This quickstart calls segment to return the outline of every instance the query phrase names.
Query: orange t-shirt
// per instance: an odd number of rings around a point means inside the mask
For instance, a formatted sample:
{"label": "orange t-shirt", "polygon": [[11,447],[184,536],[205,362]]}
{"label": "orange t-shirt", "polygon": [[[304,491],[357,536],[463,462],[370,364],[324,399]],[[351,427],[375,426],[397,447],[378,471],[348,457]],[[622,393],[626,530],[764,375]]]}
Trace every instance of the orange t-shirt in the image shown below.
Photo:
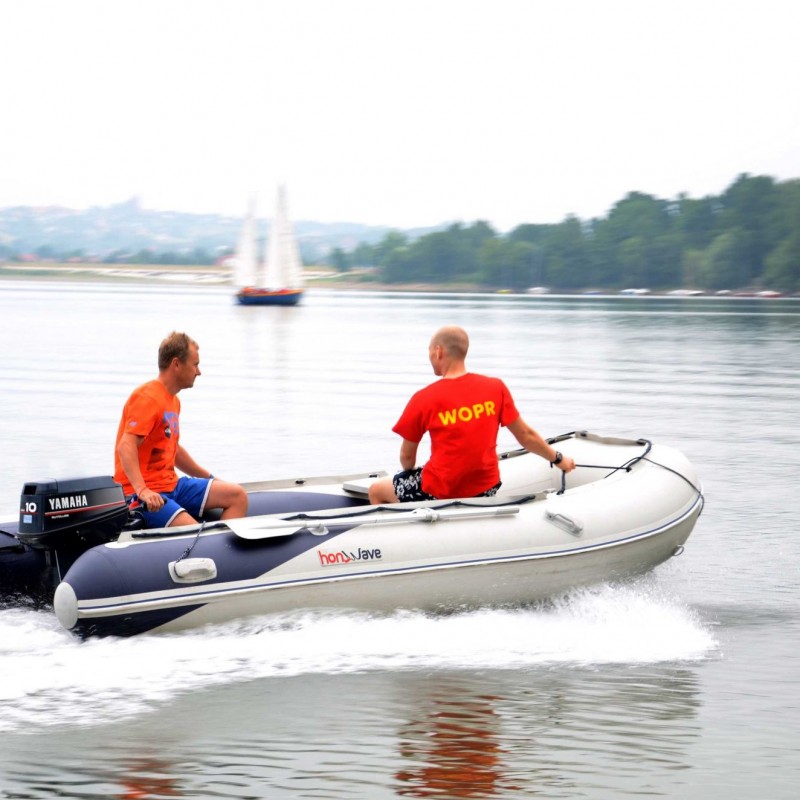
{"label": "orange t-shirt", "polygon": [[153,380],[135,389],[124,406],[117,434],[115,450],[115,480],[121,484],[126,495],[133,494],[134,490],[123,468],[116,450],[124,434],[129,433],[145,438],[138,451],[140,469],[148,488],[158,492],[171,492],[178,481],[175,464],[179,440],[179,424],[180,402],[177,396],[170,394],[160,380]]}
{"label": "orange t-shirt", "polygon": [[500,479],[496,446],[499,427],[513,423],[519,416],[509,390],[500,379],[472,373],[454,379],[441,379],[414,394],[393,430],[408,441],[419,442],[427,431],[431,435],[431,457],[422,469],[422,490],[437,498],[444,499],[475,496],[497,484]]}

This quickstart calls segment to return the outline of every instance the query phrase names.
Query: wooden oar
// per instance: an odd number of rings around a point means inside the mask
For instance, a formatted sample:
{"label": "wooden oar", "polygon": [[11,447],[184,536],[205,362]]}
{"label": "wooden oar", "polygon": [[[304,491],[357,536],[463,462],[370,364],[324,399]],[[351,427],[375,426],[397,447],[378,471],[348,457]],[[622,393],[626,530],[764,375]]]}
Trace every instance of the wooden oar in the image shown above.
{"label": "wooden oar", "polygon": [[258,540],[266,538],[288,536],[306,530],[316,535],[326,535],[329,531],[329,526],[342,525],[350,525],[354,527],[371,526],[381,526],[414,523],[427,523],[479,517],[487,517],[511,515],[519,513],[519,506],[513,505],[504,506],[479,506],[448,509],[418,508],[404,512],[393,511],[389,514],[373,517],[337,516],[304,520],[276,520],[272,518],[256,517],[225,520],[225,524],[236,535],[247,540]]}

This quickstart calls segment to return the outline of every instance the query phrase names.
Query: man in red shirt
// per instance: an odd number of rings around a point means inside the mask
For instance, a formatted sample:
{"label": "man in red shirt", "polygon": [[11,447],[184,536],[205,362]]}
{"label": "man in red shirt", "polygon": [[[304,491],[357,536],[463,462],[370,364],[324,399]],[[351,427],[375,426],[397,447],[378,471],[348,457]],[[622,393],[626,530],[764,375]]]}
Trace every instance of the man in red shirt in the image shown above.
{"label": "man in red shirt", "polygon": [[[163,527],[194,524],[207,508],[223,508],[222,518],[244,517],[247,511],[247,495],[241,486],[214,478],[209,471],[198,464],[179,442],[180,436],[179,418],[180,402],[177,396],[182,389],[191,388],[199,374],[199,345],[184,333],[173,332],[160,345],[158,357],[159,376],[133,391],[124,407],[118,430],[115,451],[115,480],[122,484],[124,493],[138,502],[148,527]],[[175,467],[186,474],[179,478]]]}
{"label": "man in red shirt", "polygon": [[[454,325],[437,330],[429,343],[429,358],[434,372],[440,379],[414,394],[393,429],[403,438],[400,450],[401,472],[373,483],[368,493],[372,504],[494,495],[501,484],[496,447],[498,430],[501,425],[507,427],[523,448],[538,455],[567,472],[575,468],[574,460],[559,453],[522,419],[506,386],[500,379],[468,372],[465,365],[469,342],[466,331]],[[431,457],[423,467],[415,467],[418,444],[426,432],[431,436]]]}

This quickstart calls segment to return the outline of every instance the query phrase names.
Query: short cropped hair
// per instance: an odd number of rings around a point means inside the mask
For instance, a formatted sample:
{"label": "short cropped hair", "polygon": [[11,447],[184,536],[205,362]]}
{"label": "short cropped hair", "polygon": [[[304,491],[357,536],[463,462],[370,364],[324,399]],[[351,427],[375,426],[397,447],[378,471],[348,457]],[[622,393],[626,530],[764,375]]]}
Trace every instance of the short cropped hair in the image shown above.
{"label": "short cropped hair", "polygon": [[160,343],[158,354],[158,364],[159,370],[164,370],[168,368],[174,358],[177,358],[182,363],[186,362],[189,356],[190,346],[199,347],[195,341],[185,333],[173,331]]}
{"label": "short cropped hair", "polygon": [[434,336],[433,343],[443,347],[445,353],[452,358],[465,359],[469,348],[469,339],[467,333],[463,328],[456,326],[447,326],[438,330]]}

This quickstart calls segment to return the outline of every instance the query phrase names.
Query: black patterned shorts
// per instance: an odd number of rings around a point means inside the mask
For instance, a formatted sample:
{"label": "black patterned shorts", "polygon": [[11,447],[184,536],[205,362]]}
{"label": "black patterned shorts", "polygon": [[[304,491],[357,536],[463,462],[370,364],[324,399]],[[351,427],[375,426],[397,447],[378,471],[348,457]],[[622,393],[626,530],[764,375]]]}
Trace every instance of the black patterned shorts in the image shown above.
{"label": "black patterned shorts", "polygon": [[[421,489],[422,467],[410,469],[399,472],[393,476],[393,486],[396,494],[400,502],[409,502],[435,500],[436,498]],[[479,497],[490,497],[495,496],[501,485],[501,481],[494,486],[487,490],[474,496]]]}

